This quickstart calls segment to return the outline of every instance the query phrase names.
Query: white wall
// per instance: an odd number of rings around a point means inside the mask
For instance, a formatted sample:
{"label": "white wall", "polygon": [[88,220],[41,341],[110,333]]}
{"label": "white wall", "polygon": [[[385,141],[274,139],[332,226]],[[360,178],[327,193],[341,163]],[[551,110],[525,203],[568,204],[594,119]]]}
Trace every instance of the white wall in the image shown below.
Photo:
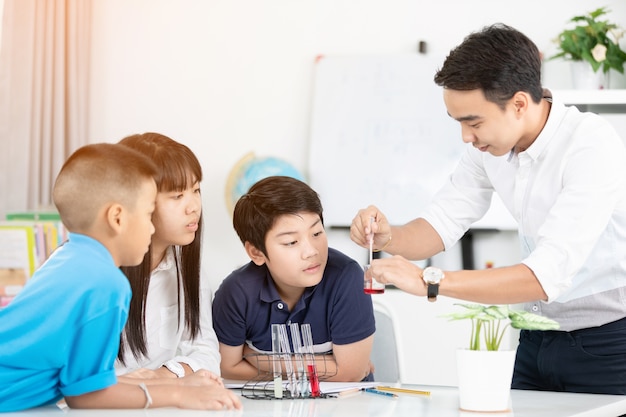
{"label": "white wall", "polygon": [[[318,54],[414,53],[420,40],[426,41],[430,52],[445,54],[470,32],[497,21],[512,25],[529,35],[548,56],[554,52],[552,41],[571,16],[598,8],[597,0],[531,0],[516,3],[493,0],[443,0],[434,2],[411,0],[94,0],[94,23],[91,102],[90,142],[116,141],[129,134],[150,131],[160,132],[188,145],[200,157],[205,176],[202,186],[205,218],[205,264],[215,288],[231,270],[247,260],[233,229],[224,201],[224,185],[231,166],[247,152],[287,159],[306,174],[308,135],[314,60]],[[435,305],[390,291],[383,296],[391,305],[403,301],[398,310],[411,317],[405,337],[408,383],[455,383],[452,349],[467,339],[458,329],[437,316],[448,309],[453,300],[440,301]],[[477,238],[477,267],[492,259],[496,266],[518,261],[519,257],[515,235],[509,232]],[[545,65],[545,85],[554,88],[570,88],[569,72],[564,64],[552,61]],[[330,231],[331,244],[358,258],[365,255],[340,232]],[[606,0],[605,4],[613,10],[610,19],[626,26],[626,1]],[[448,269],[460,268],[459,249],[454,249],[436,259],[437,264]],[[626,79],[614,75],[612,86],[624,88]],[[436,364],[428,357],[436,352],[446,357]]]}

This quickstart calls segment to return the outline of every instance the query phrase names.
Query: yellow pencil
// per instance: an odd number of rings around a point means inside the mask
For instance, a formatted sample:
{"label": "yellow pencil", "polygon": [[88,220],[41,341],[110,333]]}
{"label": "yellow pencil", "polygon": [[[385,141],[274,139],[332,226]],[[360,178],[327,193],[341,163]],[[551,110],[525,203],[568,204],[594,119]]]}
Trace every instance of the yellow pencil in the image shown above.
{"label": "yellow pencil", "polygon": [[430,392],[428,391],[424,391],[409,389],[392,387],[382,386],[377,386],[376,389],[383,391],[395,392],[411,394],[430,396]]}

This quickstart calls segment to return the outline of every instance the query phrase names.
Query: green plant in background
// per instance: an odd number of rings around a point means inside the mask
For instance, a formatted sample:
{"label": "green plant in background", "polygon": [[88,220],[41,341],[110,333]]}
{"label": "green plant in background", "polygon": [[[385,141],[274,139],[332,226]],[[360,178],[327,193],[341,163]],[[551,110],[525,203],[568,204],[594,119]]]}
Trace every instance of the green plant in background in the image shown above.
{"label": "green plant in background", "polygon": [[619,72],[624,74],[624,64],[626,60],[626,53],[619,47],[619,42],[625,32],[616,25],[606,20],[599,20],[600,17],[610,13],[606,7],[601,7],[587,14],[571,18],[569,22],[576,24],[575,28],[563,30],[555,41],[558,45],[558,52],[549,59],[562,58],[574,61],[587,61],[596,73],[600,67],[605,74],[612,68]]}
{"label": "green plant in background", "polygon": [[493,305],[489,306],[477,304],[456,304],[466,309],[461,312],[443,315],[450,320],[462,320],[466,319],[471,320],[472,325],[469,350],[481,350],[481,340],[485,340],[486,350],[495,351],[499,350],[505,331],[509,326],[517,329],[532,330],[555,330],[559,328],[559,324],[555,321],[529,312],[511,309],[507,306]]}

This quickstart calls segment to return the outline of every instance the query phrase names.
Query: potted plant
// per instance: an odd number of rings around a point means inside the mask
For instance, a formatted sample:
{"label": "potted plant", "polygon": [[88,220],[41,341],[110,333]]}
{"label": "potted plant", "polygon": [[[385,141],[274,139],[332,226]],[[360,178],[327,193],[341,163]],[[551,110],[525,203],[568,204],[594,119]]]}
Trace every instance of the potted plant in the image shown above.
{"label": "potted plant", "polygon": [[500,350],[501,343],[508,327],[529,330],[557,330],[560,324],[548,318],[524,311],[516,310],[502,305],[456,304],[464,308],[464,311],[443,315],[450,320],[471,320],[471,326],[469,348],[457,350],[457,363],[460,404],[462,410],[490,412],[507,411],[509,404],[510,388],[515,358],[515,350]]}
{"label": "potted plant", "polygon": [[[555,41],[558,45],[556,53],[550,59],[562,58],[573,62],[572,74],[575,87],[582,88],[608,88],[608,70],[613,69],[623,74],[626,54],[620,47],[619,42],[625,32],[616,24],[599,18],[608,14],[609,10],[605,7],[601,7],[589,13],[571,18],[569,22],[575,24],[573,28],[563,30]],[[593,81],[581,81],[584,76]]]}

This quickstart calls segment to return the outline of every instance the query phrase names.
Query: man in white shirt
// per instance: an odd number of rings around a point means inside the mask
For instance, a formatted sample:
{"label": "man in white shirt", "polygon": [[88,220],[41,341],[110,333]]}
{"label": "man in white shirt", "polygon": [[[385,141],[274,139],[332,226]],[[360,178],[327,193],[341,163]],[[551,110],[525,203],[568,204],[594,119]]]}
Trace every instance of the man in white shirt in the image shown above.
{"label": "man in white shirt", "polygon": [[[567,107],[541,86],[541,60],[536,45],[522,33],[499,23],[469,35],[457,48],[453,49],[435,76],[435,82],[443,88],[444,100],[449,116],[460,123],[463,141],[470,144],[453,174],[420,217],[402,226],[391,226],[385,217],[374,205],[359,211],[351,226],[351,239],[366,248],[370,232],[374,234],[374,247],[399,256],[374,260],[369,271],[378,280],[435,301],[438,294],[486,304],[524,303],[526,310],[557,320],[562,328],[558,331],[521,331],[512,388],[597,393],[626,394],[626,194],[626,148],[615,130],[597,114],[579,112],[575,107]],[[406,259],[426,259],[452,246],[488,209],[495,190],[518,223],[523,260],[517,265],[477,271],[442,271],[435,267],[423,270]]]}

